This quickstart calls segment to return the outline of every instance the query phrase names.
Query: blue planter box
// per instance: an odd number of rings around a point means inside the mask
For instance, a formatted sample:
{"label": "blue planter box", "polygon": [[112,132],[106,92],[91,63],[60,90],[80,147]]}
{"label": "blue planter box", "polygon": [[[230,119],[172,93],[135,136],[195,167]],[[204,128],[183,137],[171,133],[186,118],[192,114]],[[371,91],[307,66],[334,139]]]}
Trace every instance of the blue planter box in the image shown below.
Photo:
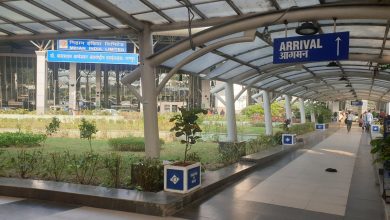
{"label": "blue planter box", "polygon": [[295,145],[296,143],[296,134],[282,134],[282,144],[285,145]]}
{"label": "blue planter box", "polygon": [[379,133],[380,131],[380,126],[378,125],[371,125],[371,132],[374,133]]}
{"label": "blue planter box", "polygon": [[187,193],[193,191],[201,186],[201,164],[199,162],[186,166],[178,166],[173,164],[164,166],[164,189],[165,191],[181,193]]}
{"label": "blue planter box", "polygon": [[315,127],[315,129],[318,130],[326,130],[327,126],[327,124],[317,124],[316,122]]}

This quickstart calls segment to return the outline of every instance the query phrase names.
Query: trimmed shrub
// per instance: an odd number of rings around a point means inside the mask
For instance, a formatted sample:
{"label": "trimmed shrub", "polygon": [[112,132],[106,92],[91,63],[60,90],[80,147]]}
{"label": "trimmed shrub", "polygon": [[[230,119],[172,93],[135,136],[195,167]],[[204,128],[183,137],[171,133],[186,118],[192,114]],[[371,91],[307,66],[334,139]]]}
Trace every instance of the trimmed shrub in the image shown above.
{"label": "trimmed shrub", "polygon": [[22,132],[6,132],[4,133],[0,133],[0,147],[30,147],[39,146],[42,142],[46,140],[47,136],[43,134],[24,133]]}
{"label": "trimmed shrub", "polygon": [[[142,137],[137,137],[129,136],[131,137],[115,138],[109,139],[108,143],[111,148],[115,151],[129,151],[140,152],[145,151],[145,147],[144,138]],[[161,138],[159,143],[164,144],[164,142]]]}
{"label": "trimmed shrub", "polygon": [[160,160],[147,158],[141,160],[137,163],[131,164],[131,183],[136,189],[140,190],[157,192],[163,189],[164,171],[164,167]]}

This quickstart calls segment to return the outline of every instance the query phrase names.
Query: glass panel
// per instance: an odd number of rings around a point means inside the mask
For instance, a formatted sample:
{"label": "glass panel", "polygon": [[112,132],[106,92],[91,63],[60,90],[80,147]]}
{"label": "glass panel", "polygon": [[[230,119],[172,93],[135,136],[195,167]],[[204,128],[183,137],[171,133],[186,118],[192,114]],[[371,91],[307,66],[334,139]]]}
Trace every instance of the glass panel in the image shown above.
{"label": "glass panel", "polygon": [[0,19],[0,25],[2,23],[6,23],[6,22]]}
{"label": "glass panel", "polygon": [[[271,35],[272,39],[279,38],[285,38],[285,31],[283,30],[284,31],[275,32],[271,33]],[[295,29],[293,30],[288,30],[287,33],[287,37],[300,36],[302,35],[298,35],[295,31]]]}
{"label": "glass panel", "polygon": [[282,9],[284,9],[294,6],[296,6],[295,0],[277,0],[277,2]]}
{"label": "glass panel", "polygon": [[21,25],[22,25],[38,32],[43,33],[56,33],[58,32],[45,26],[41,24],[37,23],[21,23]]}
{"label": "glass panel", "polygon": [[308,63],[304,64],[305,67],[309,67],[320,66],[325,66],[330,62],[317,62],[313,63]]}
{"label": "glass panel", "polygon": [[7,4],[22,11],[35,17],[39,19],[47,21],[48,20],[56,20],[59,18],[49,13],[44,10],[33,5],[27,2],[23,1],[12,1],[5,4]]}
{"label": "glass panel", "polygon": [[103,17],[108,16],[110,15],[96,7],[89,3],[84,0],[70,0],[73,2],[85,9],[86,9],[93,14],[99,17]]}
{"label": "glass panel", "polygon": [[6,36],[8,34],[1,32],[0,33],[1,36]]}
{"label": "glass panel", "polygon": [[151,12],[149,13],[145,13],[141,14],[133,15],[136,19],[146,21],[148,21],[154,24],[168,23],[168,21],[159,15],[159,14],[155,12]]}
{"label": "glass panel", "polygon": [[11,24],[0,24],[0,29],[3,29],[7,31],[11,32],[15,34],[33,34],[31,33],[30,32],[18,27]]}
{"label": "glass panel", "polygon": [[[176,21],[188,21],[188,12],[187,8],[183,7],[179,7],[181,8],[175,8],[166,10],[162,10],[162,12],[166,14],[168,16]],[[194,20],[200,19],[200,18],[195,12],[194,15]]]}
{"label": "glass panel", "polygon": [[191,0],[189,1],[193,4],[203,3],[215,1],[213,0]]}
{"label": "glass panel", "polygon": [[184,70],[196,73],[198,73],[207,68],[225,59],[226,58],[210,53],[207,54],[191,62],[183,67],[181,68]]}
{"label": "glass panel", "polygon": [[[364,26],[358,25],[360,26],[338,26],[337,28],[337,32],[340,32],[349,31],[351,37],[378,37],[383,38],[385,31],[386,27],[382,26]],[[324,27],[322,28],[324,32],[325,33],[333,33],[333,27]]]}
{"label": "glass panel", "polygon": [[320,70],[339,70],[339,67],[332,67],[323,66],[319,67],[312,67],[309,69],[313,71]]}
{"label": "glass panel", "polygon": [[94,19],[87,19],[83,20],[77,20],[75,21],[85,26],[89,27],[93,29],[108,29],[110,28],[100,22]]}
{"label": "glass panel", "polygon": [[202,3],[215,1],[213,0],[191,0],[189,1],[193,4],[197,4]]}
{"label": "glass panel", "polygon": [[126,28],[129,26],[124,24],[123,24],[119,21],[116,19],[112,17],[108,17],[110,18],[103,18],[103,20],[104,20],[118,28]]}
{"label": "glass panel", "polygon": [[57,12],[69,18],[76,19],[84,18],[88,18],[88,16],[80,11],[67,4],[61,0],[37,0],[35,1],[47,7],[48,7]]}
{"label": "glass panel", "polygon": [[219,78],[224,79],[229,79],[236,76],[240,75],[240,74],[250,70],[252,70],[252,68],[247,66],[240,66],[220,76]]}
{"label": "glass panel", "polygon": [[144,12],[150,11],[152,10],[141,2],[137,0],[138,1],[120,0],[108,0],[122,10],[128,12],[126,13],[132,14]]}
{"label": "glass panel", "polygon": [[251,62],[250,64],[257,66],[262,66],[266,64],[273,63],[273,56],[269,56],[271,57],[262,58],[262,59]]}
{"label": "glass panel", "polygon": [[[376,19],[338,19],[336,23],[336,26],[339,23],[352,23],[350,24],[359,23],[376,24],[386,24],[387,22],[386,20]],[[334,21],[332,20],[321,20],[320,19],[319,24],[322,24],[333,25]]]}
{"label": "glass panel", "polygon": [[178,1],[174,0],[147,0],[151,3],[158,8],[161,9],[172,7],[179,6],[181,5]]}
{"label": "glass panel", "polygon": [[273,7],[271,2],[267,0],[233,0],[234,4],[244,13],[259,12],[263,12],[272,10],[276,10],[275,7]]}
{"label": "glass panel", "polygon": [[15,22],[28,22],[32,21],[32,20],[10,10],[0,6],[0,13],[3,17]]}
{"label": "glass panel", "polygon": [[288,72],[284,72],[286,73],[279,74],[279,76],[284,77],[292,76],[298,74],[304,73],[306,71],[302,72],[304,71],[292,71]]}
{"label": "glass panel", "polygon": [[219,49],[218,50],[227,54],[232,55],[236,55],[253,49],[257,47],[262,47],[268,45],[257,37],[256,36],[256,40],[253,42],[249,42],[233,44],[228,45],[223,47]]}
{"label": "glass panel", "polygon": [[247,62],[251,61],[264,57],[273,53],[273,48],[271,47],[266,47],[261,49],[249,52],[239,56],[236,57],[239,59]]}
{"label": "glass panel", "polygon": [[82,29],[68,22],[64,21],[56,21],[52,22],[49,22],[47,23],[52,24],[61,28],[67,31],[82,31]]}
{"label": "glass panel", "polygon": [[384,50],[383,53],[383,54],[387,56],[388,55],[390,55],[390,48],[388,48]]}
{"label": "glass panel", "polygon": [[228,71],[241,65],[241,64],[238,63],[234,61],[230,60],[229,60],[225,62],[224,62],[210,73],[210,74],[215,75],[219,75]]}
{"label": "glass panel", "polygon": [[240,37],[244,36],[244,32],[239,32],[237,33],[221,37],[214,40],[210,41],[204,44],[208,45],[212,44],[216,42],[223,41],[221,40],[229,39],[233,38]]}
{"label": "glass panel", "polygon": [[276,83],[281,83],[284,81],[282,80],[281,80],[275,77],[271,77],[266,79],[265,79],[260,82],[255,84],[257,86],[262,86],[267,84],[268,83],[276,81]]}
{"label": "glass panel", "polygon": [[295,3],[296,1],[297,6],[301,7],[308,6],[316,5],[320,4],[319,0],[294,0]]}
{"label": "glass panel", "polygon": [[179,62],[194,52],[191,50],[187,50],[189,51],[186,51],[174,57],[169,59],[162,64],[164,66],[172,67],[176,66]]}
{"label": "glass panel", "polygon": [[304,77],[312,76],[312,74],[308,73],[301,73],[301,74],[290,76],[285,78],[289,80],[296,79]]}
{"label": "glass panel", "polygon": [[341,61],[339,62],[343,65],[360,65],[362,66],[367,65],[367,62],[359,61]]}
{"label": "glass panel", "polygon": [[220,2],[216,2],[203,4],[197,5],[197,8],[204,14],[208,17],[223,17],[233,15],[237,15],[237,14],[229,5],[229,4],[224,1]]}
{"label": "glass panel", "polygon": [[378,40],[364,39],[350,39],[350,46],[362,46],[377,47],[381,47],[383,42],[382,40]]}
{"label": "glass panel", "polygon": [[379,56],[380,50],[381,49],[374,49],[358,48],[350,48],[349,51],[351,53],[359,53],[374,54],[378,54]]}

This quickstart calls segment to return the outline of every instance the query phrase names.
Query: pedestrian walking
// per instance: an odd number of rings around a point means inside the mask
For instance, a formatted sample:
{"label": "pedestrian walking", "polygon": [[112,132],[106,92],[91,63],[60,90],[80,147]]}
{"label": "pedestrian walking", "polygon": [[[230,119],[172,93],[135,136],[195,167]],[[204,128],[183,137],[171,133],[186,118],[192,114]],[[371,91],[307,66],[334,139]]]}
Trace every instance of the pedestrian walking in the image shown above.
{"label": "pedestrian walking", "polygon": [[346,120],[347,124],[347,131],[350,132],[352,124],[353,118],[353,113],[352,115],[351,111],[348,111]]}

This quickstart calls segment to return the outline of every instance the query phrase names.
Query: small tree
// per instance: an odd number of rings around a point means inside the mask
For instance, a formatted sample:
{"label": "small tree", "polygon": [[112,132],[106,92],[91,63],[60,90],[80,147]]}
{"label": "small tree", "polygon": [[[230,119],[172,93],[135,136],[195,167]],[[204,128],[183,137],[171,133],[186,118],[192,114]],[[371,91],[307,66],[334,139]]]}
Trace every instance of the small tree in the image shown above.
{"label": "small tree", "polygon": [[51,122],[46,127],[46,135],[50,136],[58,131],[58,130],[60,126],[60,122],[61,123],[59,119],[55,117],[53,117]]}
{"label": "small tree", "polygon": [[92,139],[92,135],[97,133],[98,131],[95,124],[86,120],[87,119],[82,118],[81,120],[81,124],[78,126],[80,131],[80,138],[84,138],[88,139],[91,151],[92,151],[91,141]]}
{"label": "small tree", "polygon": [[191,146],[196,143],[196,141],[201,137],[196,135],[196,133],[201,132],[203,132],[202,131],[198,124],[197,125],[198,114],[203,113],[203,114],[207,114],[207,110],[199,109],[194,109],[186,110],[186,109],[182,107],[180,108],[179,109],[181,114],[178,114],[174,116],[170,119],[170,122],[174,122],[175,123],[174,127],[170,129],[170,131],[174,131],[176,137],[180,137],[184,135],[185,136],[185,140],[181,140],[181,143],[186,144],[183,163],[184,162],[185,163],[187,159],[187,153],[191,150]]}

